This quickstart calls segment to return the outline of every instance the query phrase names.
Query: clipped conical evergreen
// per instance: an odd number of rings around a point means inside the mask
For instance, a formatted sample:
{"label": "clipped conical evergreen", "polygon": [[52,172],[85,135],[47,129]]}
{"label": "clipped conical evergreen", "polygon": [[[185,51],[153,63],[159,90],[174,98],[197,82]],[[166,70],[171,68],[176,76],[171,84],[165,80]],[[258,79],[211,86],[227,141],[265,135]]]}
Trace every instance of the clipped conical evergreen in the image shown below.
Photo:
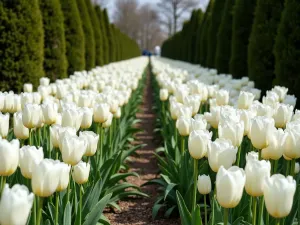
{"label": "clipped conical evergreen", "polygon": [[44,76],[43,65],[43,54],[44,50],[43,45],[44,39],[42,18],[38,2],[37,0],[33,0],[29,2],[26,0],[2,0],[0,3],[0,60],[0,76],[1,80],[0,85],[1,90],[8,90],[21,91],[22,89],[23,83],[30,82],[37,86],[40,77]]}
{"label": "clipped conical evergreen", "polygon": [[248,46],[250,34],[252,28],[254,13],[256,2],[256,0],[236,0],[233,11],[232,37],[231,53],[230,64],[230,72],[235,78],[239,78],[247,75],[248,71],[247,64]]}
{"label": "clipped conical evergreen", "polygon": [[207,67],[213,68],[215,65],[215,58],[217,42],[217,35],[220,25],[222,17],[222,14],[224,6],[225,1],[223,0],[215,0],[214,3],[211,16],[211,22],[208,31],[208,36],[207,53],[207,57],[206,61]]}
{"label": "clipped conical evergreen", "polygon": [[91,0],[85,0],[89,15],[90,15],[90,18],[93,30],[95,43],[95,65],[99,66],[103,65],[103,57],[102,40],[102,36],[100,27],[100,23],[94,7],[93,6],[91,2]]}
{"label": "clipped conical evergreen", "polygon": [[202,28],[200,36],[200,49],[199,53],[200,63],[202,66],[206,66],[207,53],[208,47],[208,32],[210,24],[212,10],[214,2],[214,0],[210,0],[204,16],[204,19],[202,24]]}
{"label": "clipped conical evergreen", "polygon": [[278,27],[280,20],[284,4],[284,0],[279,0],[275,1],[271,0],[258,0],[255,12],[255,18],[253,24],[252,31],[250,37],[248,48],[248,74],[249,78],[255,82],[256,87],[264,91],[271,89],[272,85],[272,81],[275,77],[274,69],[275,67],[275,59],[273,54],[273,50]]}
{"label": "clipped conical evergreen", "polygon": [[104,22],[103,12],[99,6],[95,6],[95,10],[99,20],[100,28],[101,31],[102,49],[103,64],[108,64],[109,62],[109,45],[106,31],[105,27]]}
{"label": "clipped conical evergreen", "polygon": [[300,54],[300,47],[299,43],[300,37],[300,5],[298,0],[286,0],[280,23],[278,29],[278,33],[276,38],[274,50],[275,58],[275,69],[276,79],[275,83],[285,86],[289,88],[289,93],[295,94],[299,100],[300,96],[300,66],[299,62]]}
{"label": "clipped conical evergreen", "polygon": [[66,54],[68,62],[68,74],[70,75],[77,71],[81,71],[85,69],[85,44],[84,33],[82,27],[80,16],[78,9],[77,4],[75,0],[60,0],[62,9],[64,16],[64,23],[66,43]]}
{"label": "clipped conical evergreen", "polygon": [[197,12],[196,19],[196,30],[195,28],[196,35],[195,33],[193,39],[194,43],[194,47],[195,46],[193,50],[194,54],[193,60],[191,61],[195,64],[197,64],[199,63],[199,59],[200,41],[200,37],[202,25],[203,13],[201,9],[200,8]]}
{"label": "clipped conical evergreen", "polygon": [[79,11],[81,20],[84,33],[85,45],[85,60],[86,64],[85,66],[86,70],[89,70],[95,67],[95,45],[94,32],[92,26],[91,21],[88,10],[86,5],[85,0],[77,0],[77,4]]}
{"label": "clipped conical evergreen", "polygon": [[116,61],[117,53],[117,49],[116,36],[114,24],[110,24],[110,28],[112,40],[112,49],[111,62],[115,62]]}
{"label": "clipped conical evergreen", "polygon": [[217,34],[217,45],[215,57],[215,67],[218,71],[220,73],[229,73],[229,62],[231,54],[231,46],[232,24],[232,12],[235,1],[236,0],[226,0],[224,8],[222,15],[221,23]]}
{"label": "clipped conical evergreen", "polygon": [[46,1],[39,1],[43,20],[44,36],[44,68],[46,76],[49,77],[53,82],[57,79],[66,78],[67,76],[67,65],[66,50],[64,24],[63,14],[61,9],[60,0],[48,0]]}
{"label": "clipped conical evergreen", "polygon": [[112,62],[114,57],[114,51],[113,38],[110,24],[108,16],[107,11],[105,8],[103,11],[103,15],[104,29],[105,29],[108,42],[108,50],[107,48],[108,54],[108,62]]}

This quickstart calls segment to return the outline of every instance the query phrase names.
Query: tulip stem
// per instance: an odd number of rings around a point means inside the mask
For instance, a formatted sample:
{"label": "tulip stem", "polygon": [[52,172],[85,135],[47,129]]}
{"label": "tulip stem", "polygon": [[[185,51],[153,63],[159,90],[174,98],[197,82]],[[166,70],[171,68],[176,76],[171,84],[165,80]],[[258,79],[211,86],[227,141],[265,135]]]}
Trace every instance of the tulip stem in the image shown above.
{"label": "tulip stem", "polygon": [[290,170],[290,174],[293,178],[294,177],[295,171],[295,159],[292,159],[291,162]]}
{"label": "tulip stem", "polygon": [[40,219],[42,219],[42,215],[43,201],[44,199],[41,197],[39,197],[38,200],[38,205],[37,220],[37,225],[40,225],[42,220]]}
{"label": "tulip stem", "polygon": [[276,219],[276,225],[280,225],[280,219]]}
{"label": "tulip stem", "polygon": [[207,225],[207,206],[206,199],[206,195],[204,195],[204,200],[205,214],[205,225]]}
{"label": "tulip stem", "polygon": [[258,150],[258,156],[260,161],[262,159],[261,155],[261,151],[263,150]]}
{"label": "tulip stem", "polygon": [[261,223],[263,219],[264,204],[264,196],[261,196],[260,199],[259,215],[258,220],[259,218],[258,222],[258,225],[261,225]]}
{"label": "tulip stem", "polygon": [[228,219],[229,209],[228,208],[224,208],[224,225],[228,225]]}
{"label": "tulip stem", "polygon": [[242,147],[240,146],[242,146],[241,144],[238,148],[238,157],[236,162],[236,166],[238,166],[239,168],[241,154]]}
{"label": "tulip stem", "polygon": [[252,225],[256,225],[257,210],[257,198],[256,197],[252,197],[253,199],[252,203],[253,205],[252,204],[253,208],[253,213],[252,211],[253,215],[252,220]]}
{"label": "tulip stem", "polygon": [[34,225],[37,225],[37,197],[34,198],[33,207],[33,213]]}
{"label": "tulip stem", "polygon": [[197,183],[198,167],[198,160],[196,159],[194,159],[194,181],[193,198],[192,205],[193,203],[192,207],[192,211],[193,213],[196,207],[197,199]]}
{"label": "tulip stem", "polygon": [[184,154],[185,148],[185,137],[183,136],[181,136],[181,150],[182,156]]}
{"label": "tulip stem", "polygon": [[59,203],[59,193],[58,192],[54,195],[56,195],[56,199],[55,208],[56,208],[55,215],[55,224],[53,225],[58,225],[58,217]]}
{"label": "tulip stem", "polygon": [[273,174],[276,174],[278,167],[278,161],[280,160],[274,160],[274,165]]}
{"label": "tulip stem", "polygon": [[285,160],[286,164],[286,175],[287,177],[290,173],[290,160]]}
{"label": "tulip stem", "polygon": [[178,138],[178,133],[177,135],[178,132],[176,126],[176,121],[174,121],[175,127],[174,131],[175,130],[174,134],[175,133],[174,135],[175,139],[175,146],[177,146]]}
{"label": "tulip stem", "polygon": [[0,193],[0,198],[1,196],[3,191],[6,183],[6,176],[1,176],[1,184],[0,188],[1,186]]}
{"label": "tulip stem", "polygon": [[112,153],[112,144],[113,130],[114,129],[113,122],[111,126],[109,129],[109,140],[110,154]]}

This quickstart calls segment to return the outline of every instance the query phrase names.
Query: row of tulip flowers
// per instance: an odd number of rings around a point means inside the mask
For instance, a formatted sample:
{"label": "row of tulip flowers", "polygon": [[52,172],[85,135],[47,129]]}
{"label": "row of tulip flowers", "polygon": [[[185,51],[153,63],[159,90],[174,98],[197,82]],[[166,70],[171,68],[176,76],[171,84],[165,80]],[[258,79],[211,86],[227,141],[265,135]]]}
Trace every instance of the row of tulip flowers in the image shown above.
{"label": "row of tulip flowers", "polygon": [[294,109],[297,99],[292,95],[287,95],[288,89],[280,86],[276,86],[262,97],[262,102],[259,101],[261,93],[247,77],[240,79],[232,79],[231,75],[222,74],[218,75],[216,70],[204,68],[195,65],[163,58],[152,58],[152,70],[155,78],[153,82],[156,92],[156,105],[158,113],[158,122],[164,141],[164,147],[158,149],[156,154],[161,171],[161,178],[151,181],[162,186],[163,192],[153,207],[153,217],[162,208],[166,209],[165,216],[169,216],[178,209],[183,225],[198,224],[212,225],[219,224],[267,224],[300,224],[299,164],[295,161],[300,157],[300,111]]}
{"label": "row of tulip flowers", "polygon": [[[102,212],[106,206],[119,208],[116,202],[120,199],[132,195],[143,195],[137,186],[122,181],[129,176],[137,176],[137,174],[128,172],[125,159],[139,147],[131,145],[134,133],[138,131],[133,127],[137,121],[135,114],[141,101],[141,94],[143,86],[144,72],[148,62],[148,58],[140,57],[133,59],[111,64],[88,71],[78,72],[68,78],[50,83],[49,78],[41,78],[37,92],[33,92],[32,84],[24,84],[24,93],[18,94],[11,92],[0,93],[0,140],[0,174],[1,178],[0,189],[0,225],[46,224],[63,225],[79,224],[91,225],[99,223],[104,224],[110,224]],[[119,173],[121,169],[125,172]]]}

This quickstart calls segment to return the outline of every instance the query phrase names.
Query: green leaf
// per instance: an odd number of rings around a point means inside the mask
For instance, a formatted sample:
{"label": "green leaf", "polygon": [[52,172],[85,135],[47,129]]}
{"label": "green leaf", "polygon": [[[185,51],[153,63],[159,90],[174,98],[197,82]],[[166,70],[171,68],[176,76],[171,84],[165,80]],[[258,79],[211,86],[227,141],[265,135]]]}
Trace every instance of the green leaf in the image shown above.
{"label": "green leaf", "polygon": [[202,220],[201,216],[200,207],[201,206],[197,205],[194,211],[193,213],[192,211],[192,225],[202,225]]}
{"label": "green leaf", "polygon": [[171,207],[165,212],[164,217],[169,218],[173,212],[177,207],[177,205],[174,205]]}
{"label": "green leaf", "polygon": [[240,217],[236,219],[232,224],[233,225],[240,225],[240,222],[243,221],[244,218],[242,217]]}
{"label": "green leaf", "polygon": [[191,225],[192,220],[191,215],[187,208],[185,203],[180,193],[178,192],[180,191],[176,191],[177,198],[179,210],[181,221],[182,225]]}
{"label": "green leaf", "polygon": [[166,205],[162,204],[155,204],[152,209],[152,218],[153,220],[156,219],[158,213],[160,209],[164,207]]}
{"label": "green leaf", "polygon": [[169,184],[168,185],[165,191],[164,199],[165,201],[167,197],[171,190],[172,192],[173,188],[177,186],[177,184],[171,183]]}
{"label": "green leaf", "polygon": [[64,214],[63,225],[71,225],[71,219],[72,209],[70,203],[71,202],[68,202],[65,208]]}

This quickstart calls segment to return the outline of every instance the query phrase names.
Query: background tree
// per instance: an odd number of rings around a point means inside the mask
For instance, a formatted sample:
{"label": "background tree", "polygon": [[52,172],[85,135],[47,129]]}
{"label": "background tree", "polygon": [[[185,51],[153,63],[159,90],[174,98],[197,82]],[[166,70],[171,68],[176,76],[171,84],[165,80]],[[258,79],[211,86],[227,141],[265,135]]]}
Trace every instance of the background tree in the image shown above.
{"label": "background tree", "polygon": [[233,7],[235,3],[235,0],[226,0],[224,8],[222,15],[221,23],[219,29],[217,33],[217,44],[215,58],[215,67],[218,71],[220,73],[229,73],[229,62],[231,54],[231,45],[232,27]]}
{"label": "background tree", "polygon": [[70,75],[77,71],[81,71],[85,69],[85,44],[84,35],[77,5],[76,1],[72,0],[61,0],[61,5],[64,16],[64,23],[66,43],[66,54],[68,62],[68,74]]}
{"label": "background tree", "polygon": [[103,12],[100,7],[101,6],[97,6],[99,5],[95,6],[95,10],[98,18],[101,32],[102,50],[102,54],[103,64],[108,64],[109,62],[109,45],[107,37],[106,30],[104,25]]}
{"label": "background tree", "polygon": [[201,9],[198,9],[197,11],[196,20],[195,29],[193,35],[193,40],[192,49],[194,57],[193,57],[192,61],[194,64],[198,64],[199,63],[199,59],[200,41],[200,37],[202,25],[203,13]]}
{"label": "background tree", "polygon": [[275,55],[275,70],[276,78],[275,83],[289,88],[289,93],[294,93],[299,99],[300,95],[300,66],[299,62],[300,54],[300,47],[299,43],[300,37],[300,5],[298,0],[286,0],[284,9],[281,18],[275,43],[274,53]]}
{"label": "background tree", "polygon": [[215,60],[217,41],[217,35],[220,25],[222,17],[222,14],[224,6],[225,1],[223,0],[215,0],[214,3],[211,16],[211,21],[210,25],[208,29],[208,35],[207,54],[207,58],[206,63],[207,61],[207,67],[213,68],[214,66],[215,68]]}
{"label": "background tree", "polygon": [[66,50],[64,24],[63,14],[61,9],[60,0],[49,0],[47,1],[39,1],[43,20],[44,36],[44,69],[47,77],[54,81],[59,78],[59,79],[67,77],[67,65]]}
{"label": "background tree", "polygon": [[275,1],[269,0],[258,0],[255,12],[255,18],[253,24],[252,31],[250,37],[248,48],[248,75],[251,80],[255,81],[256,87],[264,91],[271,89],[272,85],[272,81],[275,77],[274,68],[275,60],[273,50],[275,42],[275,38],[280,20],[284,4],[284,0],[279,0]]}
{"label": "background tree", "polygon": [[79,8],[80,17],[82,21],[82,25],[84,34],[85,44],[85,60],[86,64],[85,66],[87,70],[89,70],[95,67],[95,45],[94,32],[92,26],[91,21],[88,10],[86,5],[85,0],[77,0],[78,10]]}
{"label": "background tree", "polygon": [[0,28],[0,75],[1,79],[0,86],[1,90],[7,90],[11,89],[17,91],[22,91],[23,83],[30,82],[36,86],[39,82],[39,78],[44,75],[43,66],[43,54],[44,50],[43,46],[44,40],[42,17],[37,0],[33,0],[29,2],[26,0],[17,0],[13,1],[7,0],[2,0],[0,3],[0,19],[1,23]]}
{"label": "background tree", "polygon": [[113,43],[113,38],[111,28],[110,22],[108,16],[106,8],[105,10],[104,8],[103,13],[104,29],[106,30],[106,34],[108,41],[108,50],[107,48],[109,59],[108,57],[109,61],[107,62],[113,62],[114,60],[115,51]]}
{"label": "background tree", "polygon": [[253,22],[254,13],[256,2],[256,0],[236,0],[233,11],[232,37],[231,51],[230,66],[230,72],[235,78],[239,78],[243,76],[247,76],[248,71],[247,62],[248,48],[249,38]]}

